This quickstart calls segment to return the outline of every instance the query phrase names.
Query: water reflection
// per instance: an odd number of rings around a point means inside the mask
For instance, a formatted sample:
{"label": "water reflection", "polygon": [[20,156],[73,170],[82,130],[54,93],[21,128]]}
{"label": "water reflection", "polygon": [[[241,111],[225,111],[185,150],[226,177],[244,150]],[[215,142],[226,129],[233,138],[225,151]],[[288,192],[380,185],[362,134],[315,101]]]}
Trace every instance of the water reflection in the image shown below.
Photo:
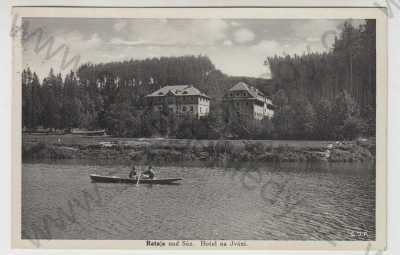
{"label": "water reflection", "polygon": [[[90,182],[89,174],[109,174],[127,176],[129,169],[127,165],[103,164],[94,164],[86,162],[65,162],[53,164],[43,163],[31,163],[23,165],[22,180],[22,228],[24,237],[28,239],[33,226],[43,225],[43,218],[47,215],[57,216],[58,211],[68,209],[71,202],[74,206],[77,222],[61,230],[55,226],[51,227],[51,238],[58,239],[190,239],[297,240],[375,240],[375,162],[357,163],[320,163],[244,164],[240,167],[228,166],[226,168],[193,166],[189,167],[157,166],[157,178],[180,177],[185,179],[176,185],[142,185],[101,183],[97,184]],[[94,200],[98,195],[103,203],[90,203],[91,210],[82,210],[75,201],[85,201],[82,191],[87,191]],[[352,236],[355,231],[367,232],[365,236]],[[98,188],[98,194],[92,191]]]}

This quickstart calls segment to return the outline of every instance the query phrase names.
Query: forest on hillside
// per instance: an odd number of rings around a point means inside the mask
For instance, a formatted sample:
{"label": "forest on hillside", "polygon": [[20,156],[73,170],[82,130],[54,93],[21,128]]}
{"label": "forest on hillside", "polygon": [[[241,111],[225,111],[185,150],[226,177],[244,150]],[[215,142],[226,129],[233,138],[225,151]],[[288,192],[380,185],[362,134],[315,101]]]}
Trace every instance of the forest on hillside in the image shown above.
{"label": "forest on hillside", "polygon": [[[50,70],[49,75],[41,80],[34,71],[28,68],[22,71],[22,125],[27,130],[34,130],[40,127],[61,130],[79,128],[91,130],[106,129],[110,135],[124,137],[165,137],[211,139],[228,138],[265,139],[353,139],[358,137],[375,136],[376,53],[375,44],[375,20],[368,20],[365,24],[355,27],[349,22],[345,22],[341,32],[328,52],[288,56],[266,56],[266,64],[271,71],[272,79],[228,76],[218,70],[207,56],[194,56],[166,57],[96,64],[87,63],[80,66],[76,71],[63,76]],[[155,115],[143,104],[143,97],[159,88],[171,84],[191,84],[212,97],[210,116],[199,120],[190,118],[178,119],[166,112]],[[276,107],[275,114],[271,120],[265,120],[256,125],[243,122],[240,117],[232,118],[220,101],[226,91],[239,81],[243,81],[258,88],[272,99]]]}

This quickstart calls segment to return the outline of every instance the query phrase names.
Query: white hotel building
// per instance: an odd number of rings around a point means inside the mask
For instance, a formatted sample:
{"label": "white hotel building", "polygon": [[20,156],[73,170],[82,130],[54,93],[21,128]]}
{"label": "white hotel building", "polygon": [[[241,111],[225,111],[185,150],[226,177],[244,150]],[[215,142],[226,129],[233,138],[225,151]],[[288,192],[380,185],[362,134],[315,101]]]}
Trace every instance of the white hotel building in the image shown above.
{"label": "white hotel building", "polygon": [[210,98],[192,85],[172,85],[163,87],[156,91],[146,96],[145,98],[147,105],[151,107],[155,111],[164,111],[163,107],[168,107],[168,111],[177,115],[178,116],[185,116],[190,115],[196,118],[199,118],[208,115],[210,110]]}

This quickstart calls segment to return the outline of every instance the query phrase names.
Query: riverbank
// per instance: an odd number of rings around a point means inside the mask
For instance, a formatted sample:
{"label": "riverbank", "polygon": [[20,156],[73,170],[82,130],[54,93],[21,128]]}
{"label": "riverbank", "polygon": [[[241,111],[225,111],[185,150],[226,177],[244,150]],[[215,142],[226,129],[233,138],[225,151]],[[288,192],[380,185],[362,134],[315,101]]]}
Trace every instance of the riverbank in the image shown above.
{"label": "riverbank", "polygon": [[130,138],[97,137],[70,135],[40,135],[24,134],[22,144],[22,156],[24,161],[35,160],[59,160],[66,159],[99,160],[116,160],[122,162],[139,161],[149,161],[159,163],[190,162],[207,162],[211,163],[220,162],[311,162],[317,161],[336,162],[361,162],[375,159],[375,140],[339,142],[335,141],[296,141],[274,140],[197,140],[175,139],[142,138],[138,139]]}
{"label": "riverbank", "polygon": [[[286,163],[282,167],[267,163],[258,168],[242,168],[254,172],[250,174],[234,174],[222,167],[160,166],[154,167],[158,178],[179,177],[185,179],[178,185],[122,185],[94,184],[90,182],[89,173],[123,176],[128,176],[130,169],[119,164],[94,165],[83,162],[74,164],[59,162],[22,164],[21,238],[49,239],[49,232],[52,239],[135,240],[166,240],[170,239],[219,240],[303,240],[310,240],[309,233],[314,240],[351,240],[366,241],[375,239],[375,177],[373,164],[355,163],[312,163],[308,164]],[[348,229],[358,230],[361,226],[369,235],[350,236]],[[66,224],[62,225],[56,224],[61,220]],[[47,221],[54,218],[58,221]],[[119,224],[122,218],[124,224]]]}

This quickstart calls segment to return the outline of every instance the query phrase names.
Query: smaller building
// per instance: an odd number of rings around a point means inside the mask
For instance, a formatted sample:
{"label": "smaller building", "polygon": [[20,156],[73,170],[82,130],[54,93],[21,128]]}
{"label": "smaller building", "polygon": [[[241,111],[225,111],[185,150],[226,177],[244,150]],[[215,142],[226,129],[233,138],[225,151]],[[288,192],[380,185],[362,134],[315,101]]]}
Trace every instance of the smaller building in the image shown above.
{"label": "smaller building", "polygon": [[274,113],[274,107],[271,100],[267,97],[260,91],[256,88],[249,85],[243,82],[240,82],[235,85],[225,94],[224,98],[224,102],[227,102],[228,110],[232,113],[238,114],[246,119],[251,120],[261,120],[265,118],[272,118]]}
{"label": "smaller building", "polygon": [[152,111],[160,112],[165,110],[178,116],[191,116],[197,118],[203,117],[208,115],[210,110],[210,99],[207,95],[203,93],[198,89],[191,85],[168,85],[157,90],[150,94],[145,97],[146,104],[154,110]]}

